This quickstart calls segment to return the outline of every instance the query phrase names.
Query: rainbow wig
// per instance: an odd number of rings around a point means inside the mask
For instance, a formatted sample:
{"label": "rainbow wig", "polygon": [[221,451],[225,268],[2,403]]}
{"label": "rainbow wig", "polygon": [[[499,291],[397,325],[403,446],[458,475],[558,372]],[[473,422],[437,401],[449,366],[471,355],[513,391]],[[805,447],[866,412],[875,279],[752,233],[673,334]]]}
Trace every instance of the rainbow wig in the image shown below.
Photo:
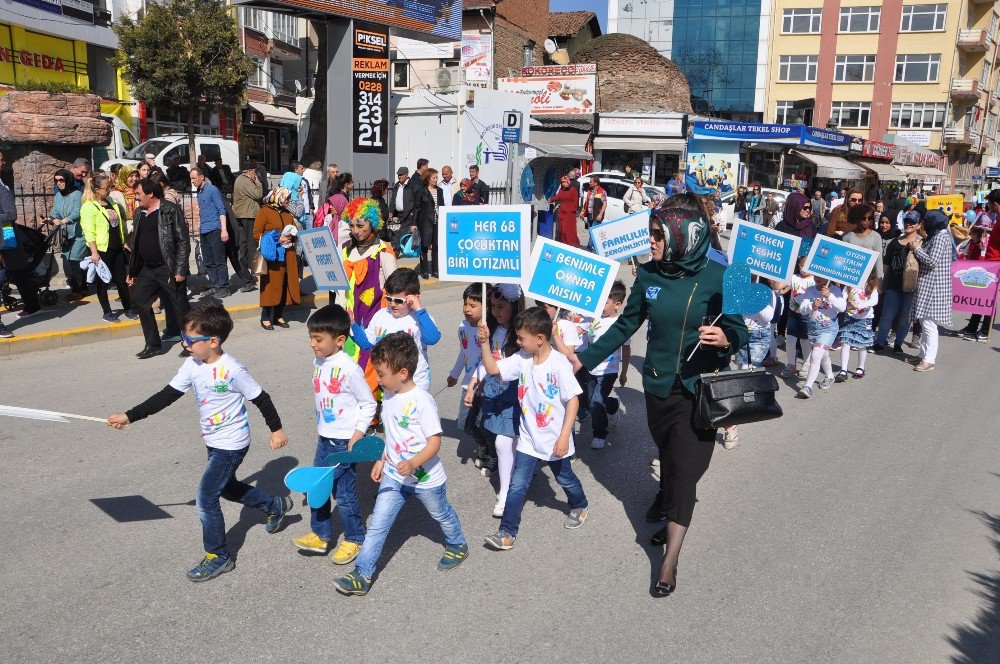
{"label": "rainbow wig", "polygon": [[357,198],[350,201],[342,213],[342,219],[349,221],[361,219],[365,220],[369,222],[373,230],[378,230],[382,223],[379,208],[375,200],[368,198]]}

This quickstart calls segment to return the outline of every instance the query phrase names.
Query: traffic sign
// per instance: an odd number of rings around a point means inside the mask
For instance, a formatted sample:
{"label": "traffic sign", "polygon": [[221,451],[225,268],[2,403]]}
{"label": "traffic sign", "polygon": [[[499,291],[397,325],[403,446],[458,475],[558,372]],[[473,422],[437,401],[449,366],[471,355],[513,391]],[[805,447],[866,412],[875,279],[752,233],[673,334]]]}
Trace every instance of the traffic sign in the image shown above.
{"label": "traffic sign", "polygon": [[523,114],[519,111],[512,110],[504,112],[501,134],[502,142],[507,143],[520,143],[522,134]]}

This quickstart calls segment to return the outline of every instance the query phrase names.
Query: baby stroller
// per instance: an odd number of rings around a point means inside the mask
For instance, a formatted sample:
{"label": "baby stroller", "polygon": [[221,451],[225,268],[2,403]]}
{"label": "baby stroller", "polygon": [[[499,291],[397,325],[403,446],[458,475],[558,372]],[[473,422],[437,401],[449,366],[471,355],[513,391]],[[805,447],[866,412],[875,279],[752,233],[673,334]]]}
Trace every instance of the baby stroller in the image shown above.
{"label": "baby stroller", "polygon": [[[50,280],[58,271],[58,264],[54,253],[50,251],[52,243],[59,232],[58,230],[46,234],[35,228],[19,225],[16,227],[18,241],[22,242],[27,259],[27,269],[31,274],[32,281],[39,290],[39,301],[44,306],[51,306],[57,303],[58,295],[50,289]],[[8,310],[18,309],[23,305],[22,301],[13,295],[13,285],[8,279],[6,270],[0,270],[0,300]]]}

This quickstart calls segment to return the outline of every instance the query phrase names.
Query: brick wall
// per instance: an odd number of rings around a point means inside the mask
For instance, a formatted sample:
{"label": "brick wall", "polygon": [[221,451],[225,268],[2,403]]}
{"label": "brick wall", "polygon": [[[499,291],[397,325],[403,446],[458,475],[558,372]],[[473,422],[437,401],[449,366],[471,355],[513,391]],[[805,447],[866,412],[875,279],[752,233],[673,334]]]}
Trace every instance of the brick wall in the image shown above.
{"label": "brick wall", "polygon": [[[498,6],[494,24],[494,77],[503,77],[520,74],[520,69],[524,62],[524,47],[531,42],[535,44],[532,64],[539,65],[544,64],[544,42],[547,37],[549,15],[548,0],[506,0]],[[467,10],[463,16],[463,30],[488,32],[491,21],[483,19],[473,12]],[[487,10],[486,17],[491,16]]]}

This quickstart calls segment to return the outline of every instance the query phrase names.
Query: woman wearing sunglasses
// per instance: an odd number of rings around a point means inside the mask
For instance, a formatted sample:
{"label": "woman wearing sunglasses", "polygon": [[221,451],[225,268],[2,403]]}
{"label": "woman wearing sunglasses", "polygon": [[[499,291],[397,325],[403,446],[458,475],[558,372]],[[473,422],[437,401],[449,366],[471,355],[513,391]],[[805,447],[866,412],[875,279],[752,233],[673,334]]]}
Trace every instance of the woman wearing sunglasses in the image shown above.
{"label": "woman wearing sunglasses", "polygon": [[56,191],[52,210],[48,221],[57,227],[63,227],[65,234],[61,243],[64,274],[71,291],[67,301],[77,301],[87,296],[88,290],[84,274],[78,264],[87,256],[87,247],[80,224],[80,217],[82,202],[82,192],[74,187],[74,175],[69,169],[59,169],[54,176]]}
{"label": "woman wearing sunglasses", "polygon": [[[283,260],[267,260],[267,273],[260,277],[260,285],[261,327],[266,330],[274,330],[274,325],[284,328],[290,327],[283,315],[286,304],[298,304],[301,299],[297,256],[294,247],[287,247],[283,254]],[[289,190],[279,186],[270,192],[255,219],[253,232],[255,240],[260,243],[262,236],[273,231],[279,233],[278,244],[282,246],[290,245],[295,239],[284,232],[288,227],[297,228],[296,222],[287,206],[291,198]]]}
{"label": "woman wearing sunglasses", "polygon": [[782,217],[776,226],[776,230],[800,237],[804,239],[814,237],[816,231],[813,218],[813,206],[816,202],[809,199],[806,195],[798,193],[791,193],[786,198],[782,212]]}
{"label": "woman wearing sunglasses", "polygon": [[[375,313],[386,306],[386,294],[384,288],[386,280],[397,268],[397,261],[390,244],[380,239],[378,231],[384,224],[377,201],[365,198],[358,198],[348,203],[342,214],[343,221],[349,224],[350,234],[342,249],[342,255],[349,286],[345,294],[344,308],[353,314],[354,320],[363,327],[367,327]],[[356,360],[365,372],[366,379],[374,394],[378,388],[378,377],[369,360],[370,351],[361,349],[349,338],[343,349]]]}
{"label": "woman wearing sunglasses", "polygon": [[652,594],[660,598],[669,595],[676,589],[678,558],[695,507],[697,482],[707,470],[715,447],[716,429],[695,428],[693,421],[695,385],[700,374],[728,368],[731,355],[748,343],[750,337],[742,316],[721,314],[723,266],[707,257],[710,244],[710,223],[702,202],[693,194],[672,195],[650,219],[651,260],[639,266],[635,281],[621,317],[600,338],[579,355],[579,362],[589,371],[620,347],[648,320],[648,348],[642,370],[648,425],[653,439],[658,448],[661,472],[660,488],[645,518],[652,523],[666,521],[666,527],[655,534],[650,543],[667,546]]}

